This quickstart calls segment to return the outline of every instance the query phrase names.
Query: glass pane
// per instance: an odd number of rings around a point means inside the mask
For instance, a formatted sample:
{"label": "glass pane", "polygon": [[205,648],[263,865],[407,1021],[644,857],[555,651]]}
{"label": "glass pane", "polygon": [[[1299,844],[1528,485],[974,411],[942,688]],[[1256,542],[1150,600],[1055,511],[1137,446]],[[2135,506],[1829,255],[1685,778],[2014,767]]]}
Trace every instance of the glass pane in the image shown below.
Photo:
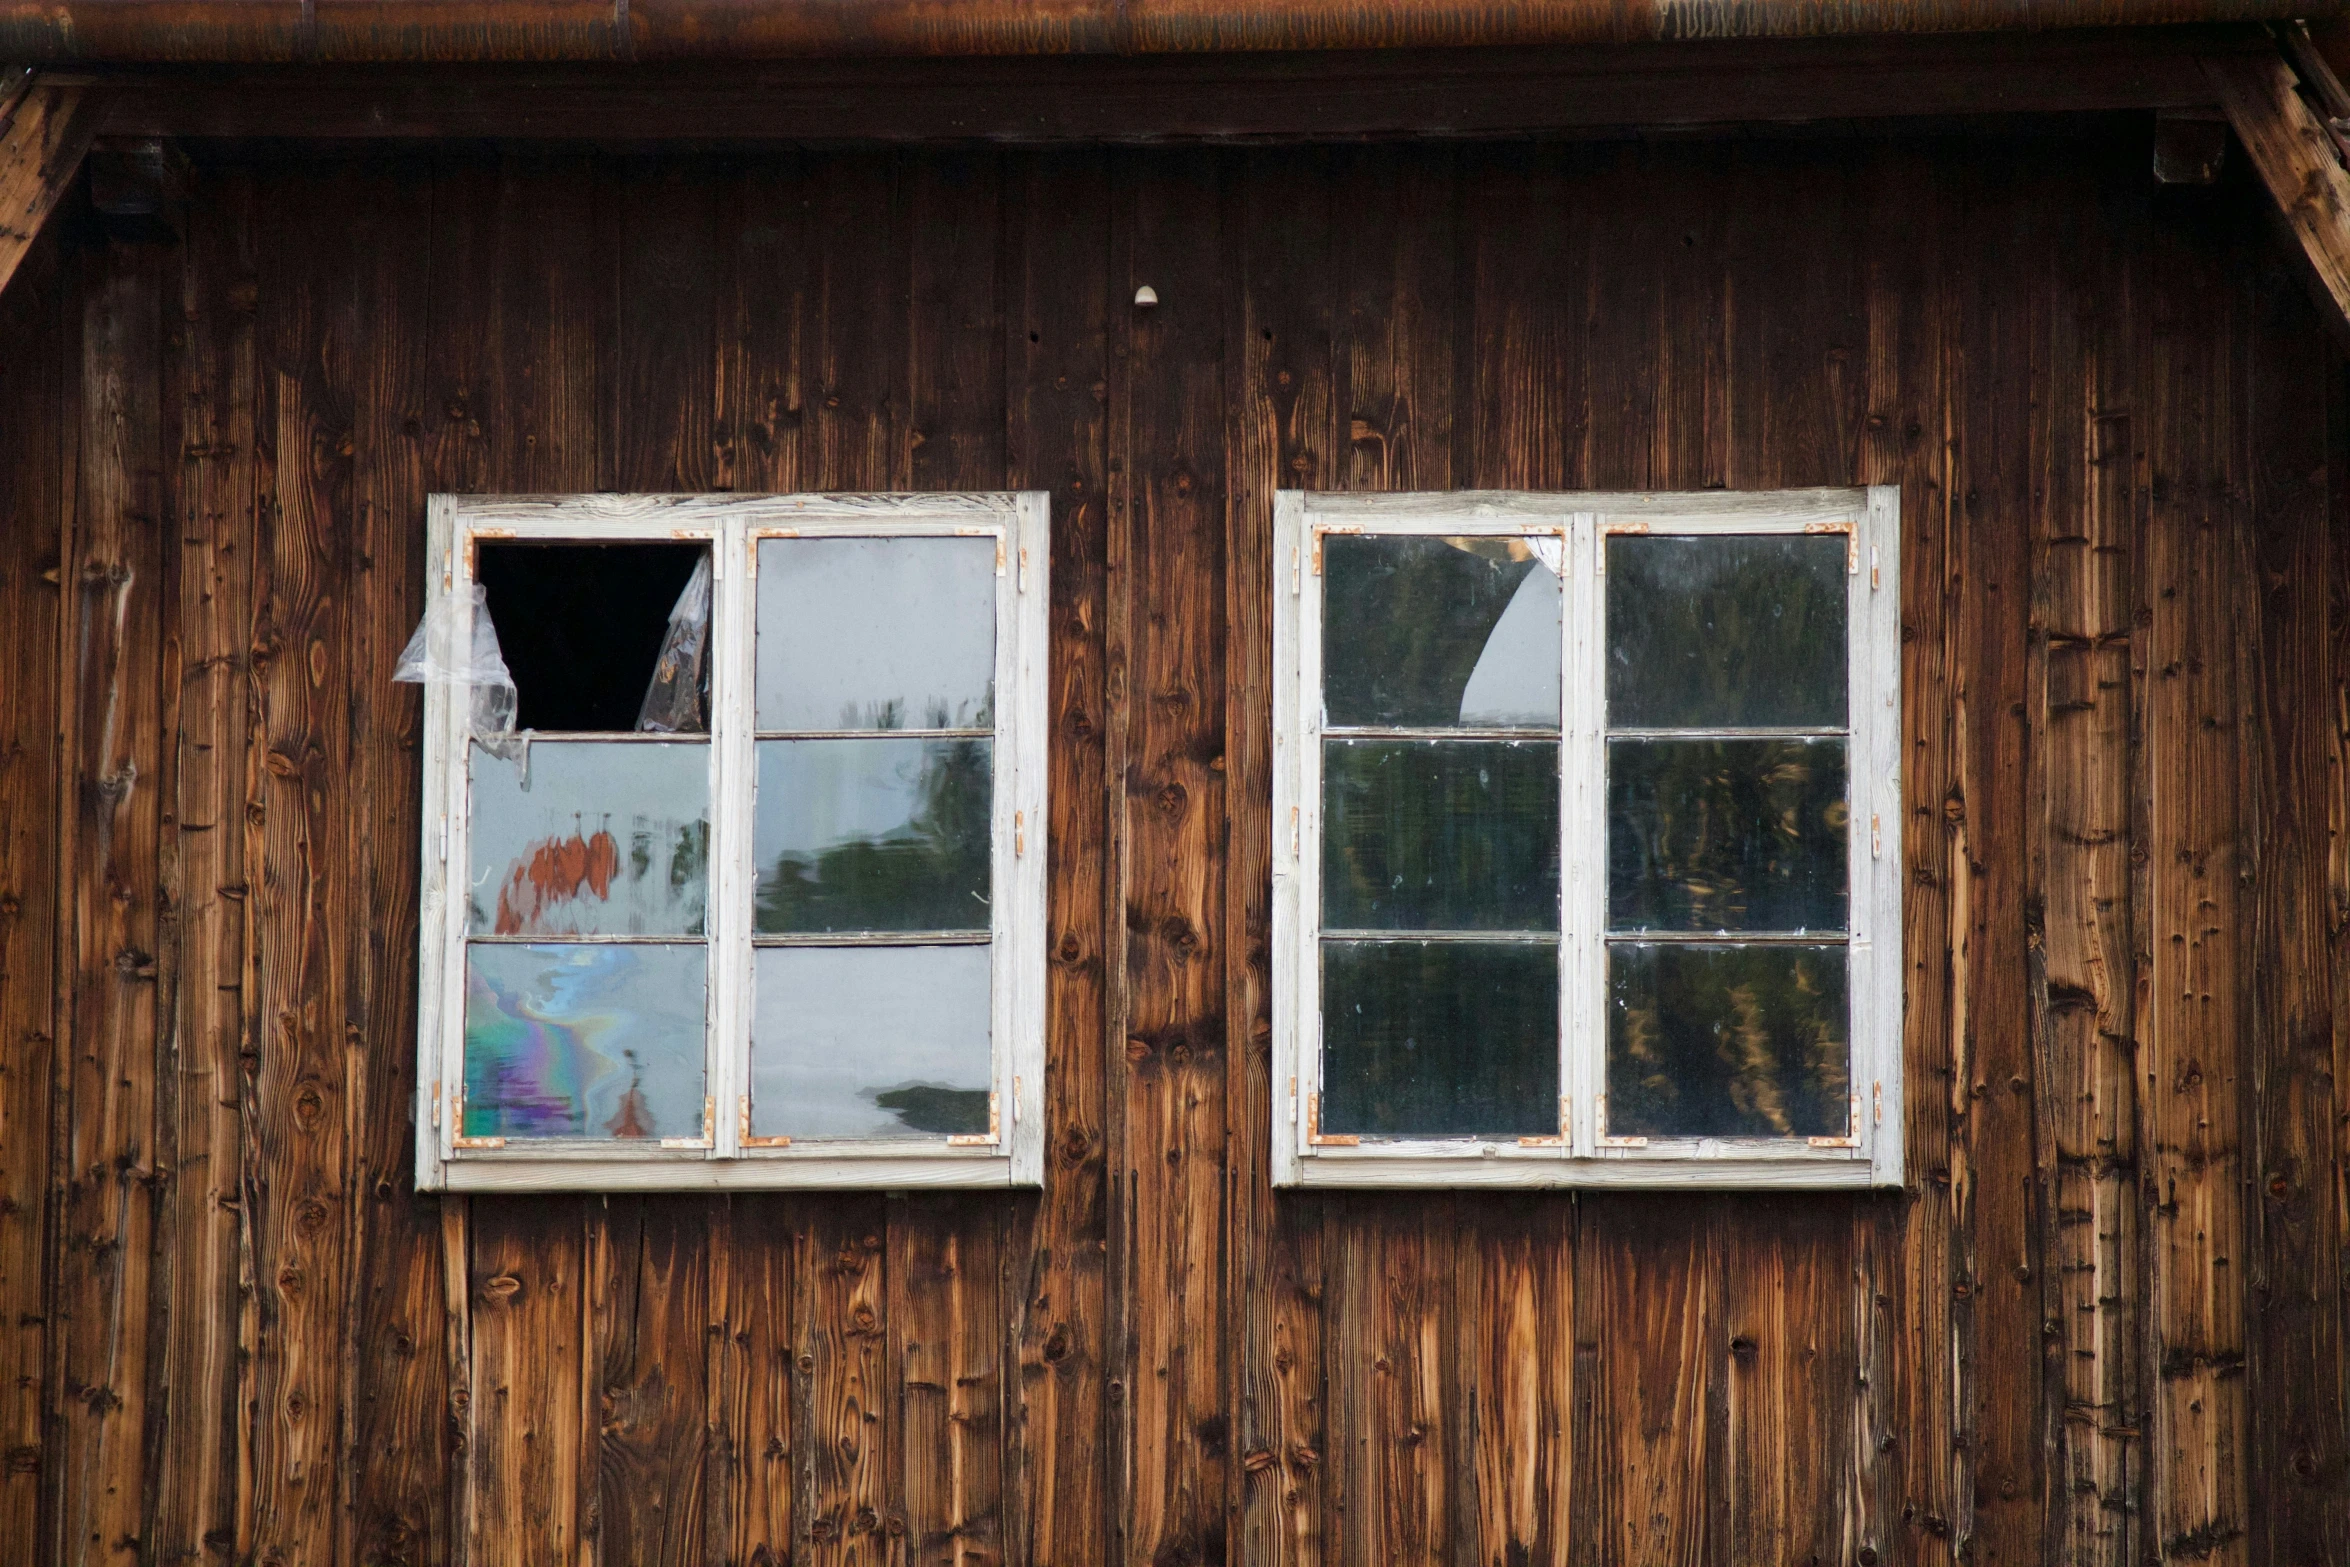
{"label": "glass pane", "polygon": [[1323,944],[1323,1132],[1372,1136],[1550,1136],[1559,1131],[1558,950],[1550,943],[1380,942],[1331,941]]}
{"label": "glass pane", "polygon": [[992,724],[998,545],[993,537],[769,539],[759,545],[757,588],[756,723],[761,731],[986,727]]}
{"label": "glass pane", "polygon": [[633,1139],[703,1135],[706,948],[697,944],[473,944],[468,955],[462,1134],[469,1137]]}
{"label": "glass pane", "polygon": [[1610,537],[1606,570],[1609,722],[1612,727],[1842,727],[1846,722],[1847,621],[1846,542],[1841,535],[1717,536],[1648,535]]}
{"label": "glass pane", "polygon": [[801,1139],[979,1135],[989,1131],[991,948],[975,945],[954,947],[764,948],[756,951],[751,1071],[753,1136]]}
{"label": "glass pane", "polygon": [[1607,1131],[1615,1136],[1841,1137],[1850,1129],[1850,1067],[1846,949],[1839,947],[1620,944],[1609,947],[1610,1006]]}
{"label": "glass pane", "polygon": [[1330,741],[1324,747],[1323,925],[1337,929],[1557,930],[1560,924],[1559,753],[1555,742]]}
{"label": "glass pane", "polygon": [[1534,559],[1528,540],[1513,538],[1443,538],[1325,535],[1324,711],[1329,725],[1557,728],[1560,722],[1562,597],[1558,576]]}
{"label": "glass pane", "polygon": [[1845,928],[1848,902],[1846,743],[1841,740],[1651,740],[1608,743],[1608,835],[1610,928],[1685,931],[1839,931]]}
{"label": "glass pane", "polygon": [[517,760],[508,763],[475,746],[471,753],[471,861],[469,930],[497,935],[698,935],[704,933],[709,835],[709,747],[703,743],[549,742],[533,742]]}
{"label": "glass pane", "polygon": [[986,931],[991,925],[992,741],[920,738],[759,741],[755,844],[759,874],[755,929],[767,933],[867,931]]}

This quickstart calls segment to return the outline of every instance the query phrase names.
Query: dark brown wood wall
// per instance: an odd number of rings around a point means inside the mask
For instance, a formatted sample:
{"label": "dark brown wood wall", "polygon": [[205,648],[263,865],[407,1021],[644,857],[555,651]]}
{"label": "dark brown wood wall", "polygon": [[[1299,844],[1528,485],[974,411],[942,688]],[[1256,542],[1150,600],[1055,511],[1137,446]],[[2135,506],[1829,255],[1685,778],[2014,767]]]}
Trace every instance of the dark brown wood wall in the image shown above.
{"label": "dark brown wood wall", "polygon": [[[630,159],[446,153],[388,162],[210,155],[179,239],[68,224],[0,304],[0,1557],[37,1563],[1091,1564],[2272,1563],[2350,1562],[2344,1267],[2350,783],[2350,401],[2332,349],[2243,184],[2158,192],[2142,120],[1968,137],[1216,151],[792,153]],[[1275,1195],[1268,1168],[1269,501],[1275,488],[1691,488],[1903,485],[1910,1189],[1881,1195]],[[1051,488],[1055,504],[1050,1150],[1042,1195],[417,1198],[410,1186],[419,701],[387,675],[421,602],[423,497],[433,491]]]}

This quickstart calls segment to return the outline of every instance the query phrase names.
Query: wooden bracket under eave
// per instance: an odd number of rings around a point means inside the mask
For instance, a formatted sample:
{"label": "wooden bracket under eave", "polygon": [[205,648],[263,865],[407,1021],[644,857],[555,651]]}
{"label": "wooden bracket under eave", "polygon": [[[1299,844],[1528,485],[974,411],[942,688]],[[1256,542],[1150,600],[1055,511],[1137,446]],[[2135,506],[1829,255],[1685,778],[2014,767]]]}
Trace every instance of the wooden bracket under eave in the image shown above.
{"label": "wooden bracket under eave", "polygon": [[36,75],[15,94],[13,108],[0,104],[0,210],[0,293],[4,293],[18,266],[34,244],[66,188],[72,183],[94,138],[101,112],[97,89],[81,83],[58,84]]}
{"label": "wooden bracket under eave", "polygon": [[2346,347],[2350,345],[2350,173],[2345,170],[2327,126],[2300,91],[2300,78],[2280,52],[2205,57],[2203,64],[2237,136],[2293,234],[2325,305],[2329,324]]}

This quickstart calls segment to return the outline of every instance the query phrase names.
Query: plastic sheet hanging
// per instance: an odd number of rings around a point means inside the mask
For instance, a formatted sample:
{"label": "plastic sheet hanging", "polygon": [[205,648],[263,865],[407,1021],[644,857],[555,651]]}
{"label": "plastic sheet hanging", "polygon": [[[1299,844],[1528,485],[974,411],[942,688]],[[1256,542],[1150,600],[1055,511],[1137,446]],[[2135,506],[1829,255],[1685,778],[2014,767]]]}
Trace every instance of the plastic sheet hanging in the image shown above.
{"label": "plastic sheet hanging", "polygon": [[469,733],[492,754],[512,761],[522,754],[524,739],[513,730],[519,695],[503,655],[487,604],[486,589],[474,583],[467,599],[447,595],[430,607],[398,659],[394,681],[459,688],[466,696]]}
{"label": "plastic sheet hanging", "polygon": [[642,702],[636,727],[639,732],[706,733],[707,657],[712,601],[712,574],[710,556],[703,554],[672,609],[653,675]]}

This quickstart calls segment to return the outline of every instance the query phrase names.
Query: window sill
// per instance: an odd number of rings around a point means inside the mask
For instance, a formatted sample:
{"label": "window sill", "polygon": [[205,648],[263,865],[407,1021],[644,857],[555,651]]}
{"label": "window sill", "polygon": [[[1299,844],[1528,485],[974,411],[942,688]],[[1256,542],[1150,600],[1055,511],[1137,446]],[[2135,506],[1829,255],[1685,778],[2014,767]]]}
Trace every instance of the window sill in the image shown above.
{"label": "window sill", "polygon": [[909,1155],[802,1155],[755,1154],[719,1160],[698,1153],[624,1161],[607,1158],[563,1158],[534,1153],[520,1156],[470,1155],[446,1162],[442,1189],[460,1192],[673,1191],[976,1189],[1003,1189],[1040,1184],[1039,1175],[1020,1176],[1010,1154],[980,1149],[965,1153]]}
{"label": "window sill", "polygon": [[1298,1157],[1280,1186],[1311,1189],[1590,1188],[1680,1190],[1729,1189],[1846,1190],[1901,1185],[1898,1169],[1880,1174],[1865,1151],[1798,1148],[1766,1154],[1737,1149],[1662,1155],[1648,1149],[1609,1150],[1595,1157],[1571,1158],[1495,1144],[1491,1153],[1399,1154],[1356,1149]]}

